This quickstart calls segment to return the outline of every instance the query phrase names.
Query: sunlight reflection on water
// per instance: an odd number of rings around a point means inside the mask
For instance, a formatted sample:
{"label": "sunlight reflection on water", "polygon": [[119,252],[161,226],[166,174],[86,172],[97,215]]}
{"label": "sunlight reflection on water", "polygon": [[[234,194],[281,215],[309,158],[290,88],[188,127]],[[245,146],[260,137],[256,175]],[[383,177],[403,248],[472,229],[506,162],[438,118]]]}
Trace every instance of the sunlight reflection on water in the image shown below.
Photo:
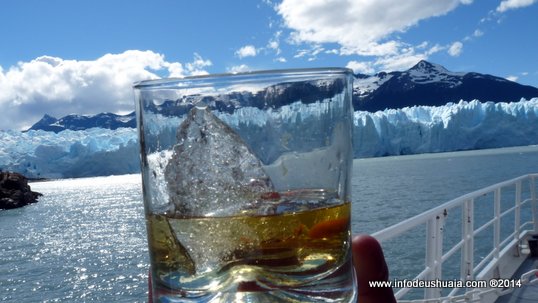
{"label": "sunlight reflection on water", "polygon": [[[149,264],[147,249],[140,174],[120,176],[58,180],[31,183],[32,190],[44,193],[38,203],[22,208],[0,212],[0,301],[13,302],[147,302],[147,275]],[[353,176],[353,218],[352,227],[354,233],[372,233],[467,192],[507,179],[538,170],[538,146],[509,149],[355,160]],[[423,254],[424,230],[417,230],[415,241],[403,240],[394,243],[397,249],[387,247],[386,252],[392,277],[401,277],[413,268],[424,263]]]}
{"label": "sunlight reflection on water", "polygon": [[86,302],[145,302],[147,297],[147,269],[149,265],[147,254],[145,228],[139,175],[61,180],[32,183],[32,190],[45,194],[37,203],[24,208],[0,212],[0,227],[5,233],[0,239],[0,275],[10,277],[5,281],[0,281],[0,301],[37,302],[61,302],[81,299]]}

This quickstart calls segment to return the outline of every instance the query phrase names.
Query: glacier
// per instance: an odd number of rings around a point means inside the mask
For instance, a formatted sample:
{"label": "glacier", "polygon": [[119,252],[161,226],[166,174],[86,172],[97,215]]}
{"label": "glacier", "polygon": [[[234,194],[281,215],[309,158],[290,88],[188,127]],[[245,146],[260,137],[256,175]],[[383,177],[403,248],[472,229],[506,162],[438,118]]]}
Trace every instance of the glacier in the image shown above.
{"label": "glacier", "polygon": [[538,97],[527,100],[523,99],[518,102],[501,102],[497,103],[489,102],[482,103],[477,100],[452,103],[437,107],[427,106],[416,106],[396,110],[390,109],[373,113],[365,112],[355,112],[354,121],[354,149],[355,157],[370,157],[440,152],[520,146],[538,144]]}
{"label": "glacier", "polygon": [[[353,146],[355,158],[372,157],[506,147],[538,144],[538,97],[528,100],[522,99],[518,102],[481,102],[477,100],[457,102],[436,107],[428,106],[419,106],[379,111],[374,113],[359,111],[354,112]],[[114,130],[98,128],[76,131],[66,130],[58,133],[35,130],[21,132],[12,130],[0,131],[0,170],[9,170],[19,172],[31,178],[69,178],[137,173],[140,169],[139,147],[136,129],[130,128],[121,128]],[[255,109],[251,108],[243,113],[256,117]]]}
{"label": "glacier", "polygon": [[120,128],[116,130],[97,128],[92,128],[87,130],[77,131],[67,130],[57,133],[40,130],[34,130],[23,132],[10,130],[6,131],[0,131],[0,141],[2,145],[0,149],[0,170],[7,170],[19,172],[30,178],[67,178],[114,175],[140,172],[139,148],[136,130],[132,128]]}

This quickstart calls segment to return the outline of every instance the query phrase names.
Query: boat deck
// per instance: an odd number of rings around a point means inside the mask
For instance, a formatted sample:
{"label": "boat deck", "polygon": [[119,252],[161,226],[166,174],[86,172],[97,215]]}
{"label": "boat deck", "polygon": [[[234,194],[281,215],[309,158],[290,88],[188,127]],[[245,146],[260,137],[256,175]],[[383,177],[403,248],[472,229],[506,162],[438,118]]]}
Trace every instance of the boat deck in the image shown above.
{"label": "boat deck", "polygon": [[[531,285],[525,285],[519,288],[514,289],[512,293],[499,297],[494,303],[525,303],[538,302],[538,284],[533,284]],[[538,257],[531,257],[529,256],[522,264],[513,276],[514,279],[518,279],[523,274],[531,270],[538,268]]]}
{"label": "boat deck", "polygon": [[[483,287],[468,289],[463,287],[447,289],[437,288],[425,288],[423,298],[414,298],[412,293],[406,297],[413,287],[404,287],[397,290],[395,296],[398,302],[414,303],[419,302],[470,302],[493,303],[538,302],[538,258],[534,249],[538,235],[538,174],[528,174],[492,185],[461,196],[375,233],[372,235],[382,243],[409,233],[415,233],[418,227],[426,230],[426,244],[424,248],[424,268],[411,280],[443,280],[443,262],[460,273],[461,280],[491,281],[499,277],[505,279],[511,276],[514,280],[507,283],[512,285],[525,274],[522,280],[523,286],[510,289]],[[449,230],[458,231],[462,232],[452,236],[453,245],[447,247],[445,239]],[[450,259],[458,253],[460,258]],[[480,247],[489,247],[481,251]],[[449,216],[456,218],[449,220]]]}

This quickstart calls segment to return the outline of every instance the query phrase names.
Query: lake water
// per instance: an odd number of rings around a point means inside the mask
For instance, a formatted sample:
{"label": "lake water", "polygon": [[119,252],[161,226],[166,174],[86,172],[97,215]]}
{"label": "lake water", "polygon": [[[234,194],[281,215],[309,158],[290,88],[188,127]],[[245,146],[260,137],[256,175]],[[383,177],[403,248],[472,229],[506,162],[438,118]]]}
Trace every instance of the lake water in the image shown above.
{"label": "lake water", "polygon": [[[353,233],[373,233],[465,194],[481,188],[526,174],[538,172],[538,146],[510,148],[404,156],[355,160],[353,180]],[[382,244],[390,271],[391,278],[404,279],[412,279],[424,269],[426,234],[425,224],[401,236]],[[444,230],[443,252],[446,252],[461,239],[461,209],[449,210]],[[493,217],[493,194],[478,198],[475,202],[475,229]],[[475,241],[474,260],[475,267],[493,247],[492,226],[477,236]],[[459,263],[461,255],[458,251],[442,265],[443,279],[449,280],[459,278]],[[501,212],[513,206],[513,188],[506,188],[501,199]],[[501,220],[501,240],[513,232],[513,215]],[[521,222],[528,222],[531,218],[530,204],[522,209]],[[416,289],[403,299],[417,299],[423,295],[423,290]],[[448,295],[448,288],[442,295]]]}
{"label": "lake water", "polygon": [[[65,180],[31,183],[32,189],[44,193],[38,203],[20,209],[0,211],[0,302],[145,302],[147,297],[147,281],[148,261],[140,181],[140,176],[136,175]],[[538,171],[538,146],[513,148],[354,160],[353,180],[353,233],[371,233],[415,215],[458,196],[485,186],[524,174]],[[409,266],[396,249],[386,248],[390,270],[397,276],[402,276]],[[406,243],[419,249],[424,242]],[[408,259],[414,259],[413,255],[407,255]]]}

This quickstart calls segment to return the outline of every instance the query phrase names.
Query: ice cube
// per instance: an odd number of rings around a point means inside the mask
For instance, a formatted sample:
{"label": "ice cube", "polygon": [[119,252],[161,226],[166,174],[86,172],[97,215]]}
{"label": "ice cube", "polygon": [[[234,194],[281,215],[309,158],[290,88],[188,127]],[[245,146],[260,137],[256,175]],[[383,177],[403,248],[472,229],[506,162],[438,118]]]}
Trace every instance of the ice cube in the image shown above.
{"label": "ice cube", "polygon": [[165,170],[165,179],[167,184],[170,204],[174,206],[176,214],[187,216],[206,216],[210,215],[221,216],[235,215],[242,210],[253,208],[259,201],[262,194],[273,191],[273,186],[261,163],[246,144],[236,132],[217,117],[206,107],[193,107],[179,127],[176,136],[178,142],[173,148],[173,154]]}
{"label": "ice cube", "polygon": [[213,271],[218,271],[227,265],[237,260],[237,255],[242,255],[247,254],[252,251],[253,247],[258,247],[260,244],[260,235],[249,220],[254,220],[253,218],[241,219],[237,216],[235,220],[223,217],[224,218],[200,218],[189,220],[169,220],[171,229],[176,238],[181,245],[188,253],[189,260],[192,260],[192,268],[196,274],[201,274]]}

